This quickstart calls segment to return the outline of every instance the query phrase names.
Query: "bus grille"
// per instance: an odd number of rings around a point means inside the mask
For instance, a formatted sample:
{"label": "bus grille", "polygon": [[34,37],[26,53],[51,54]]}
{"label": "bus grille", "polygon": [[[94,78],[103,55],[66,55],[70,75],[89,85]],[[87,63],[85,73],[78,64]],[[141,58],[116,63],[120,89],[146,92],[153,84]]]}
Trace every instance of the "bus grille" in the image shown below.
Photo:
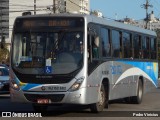
{"label": "bus grille", "polygon": [[25,94],[23,95],[27,98],[26,99],[32,102],[37,102],[37,99],[49,99],[53,102],[61,102],[65,95],[63,94],[53,94],[55,95],[51,94],[53,95],[47,94],[48,95],[34,94]]}

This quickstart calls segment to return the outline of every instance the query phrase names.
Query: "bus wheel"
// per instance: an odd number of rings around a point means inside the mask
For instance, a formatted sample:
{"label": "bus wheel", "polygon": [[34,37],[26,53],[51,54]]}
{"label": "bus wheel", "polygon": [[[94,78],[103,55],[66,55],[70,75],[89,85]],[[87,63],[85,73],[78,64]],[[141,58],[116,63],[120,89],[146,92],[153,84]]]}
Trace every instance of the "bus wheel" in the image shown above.
{"label": "bus wheel", "polygon": [[32,105],[33,109],[38,112],[45,112],[47,110],[48,106],[46,105],[33,104]]}
{"label": "bus wheel", "polygon": [[140,104],[142,102],[143,94],[143,84],[141,78],[138,83],[137,94],[136,96],[131,97],[131,99],[132,103],[136,104]]}
{"label": "bus wheel", "polygon": [[102,83],[101,88],[99,92],[100,98],[98,102],[90,105],[91,112],[97,113],[103,111],[104,107],[105,109],[106,101],[106,92],[103,84]]}

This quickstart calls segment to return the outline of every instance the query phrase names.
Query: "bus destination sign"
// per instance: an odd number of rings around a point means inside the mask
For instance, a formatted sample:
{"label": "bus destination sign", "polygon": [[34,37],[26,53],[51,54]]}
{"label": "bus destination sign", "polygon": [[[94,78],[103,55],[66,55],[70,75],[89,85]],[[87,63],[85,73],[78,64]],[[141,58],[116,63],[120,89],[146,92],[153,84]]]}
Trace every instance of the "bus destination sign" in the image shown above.
{"label": "bus destination sign", "polygon": [[22,24],[23,28],[27,28],[40,27],[74,27],[79,25],[80,24],[75,24],[79,22],[75,20],[62,20],[64,19],[60,20],[56,19],[57,20],[26,20],[22,21]]}

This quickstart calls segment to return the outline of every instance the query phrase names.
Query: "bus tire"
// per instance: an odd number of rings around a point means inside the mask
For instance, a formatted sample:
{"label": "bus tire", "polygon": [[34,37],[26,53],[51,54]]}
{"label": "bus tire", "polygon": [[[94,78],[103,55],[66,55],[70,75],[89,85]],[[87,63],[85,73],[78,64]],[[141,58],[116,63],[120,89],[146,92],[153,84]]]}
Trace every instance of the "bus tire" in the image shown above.
{"label": "bus tire", "polygon": [[90,106],[91,112],[97,113],[102,112],[106,105],[106,92],[103,84],[102,84],[99,92],[100,98],[98,102],[96,103],[91,104]]}
{"label": "bus tire", "polygon": [[35,111],[39,112],[43,112],[47,111],[48,106],[46,105],[33,104],[32,105],[32,106],[34,110]]}
{"label": "bus tire", "polygon": [[142,102],[143,94],[143,84],[141,79],[139,79],[138,84],[137,91],[137,95],[132,97],[131,98],[131,102],[135,104],[140,104]]}

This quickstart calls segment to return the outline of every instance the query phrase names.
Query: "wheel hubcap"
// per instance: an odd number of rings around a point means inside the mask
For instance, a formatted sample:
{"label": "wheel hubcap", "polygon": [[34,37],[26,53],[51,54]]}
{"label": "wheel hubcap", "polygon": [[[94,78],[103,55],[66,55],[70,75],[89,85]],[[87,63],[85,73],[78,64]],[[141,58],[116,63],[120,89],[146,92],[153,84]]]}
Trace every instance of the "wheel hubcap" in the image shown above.
{"label": "wheel hubcap", "polygon": [[104,102],[104,93],[101,89],[100,93],[100,97],[99,106],[102,106]]}

